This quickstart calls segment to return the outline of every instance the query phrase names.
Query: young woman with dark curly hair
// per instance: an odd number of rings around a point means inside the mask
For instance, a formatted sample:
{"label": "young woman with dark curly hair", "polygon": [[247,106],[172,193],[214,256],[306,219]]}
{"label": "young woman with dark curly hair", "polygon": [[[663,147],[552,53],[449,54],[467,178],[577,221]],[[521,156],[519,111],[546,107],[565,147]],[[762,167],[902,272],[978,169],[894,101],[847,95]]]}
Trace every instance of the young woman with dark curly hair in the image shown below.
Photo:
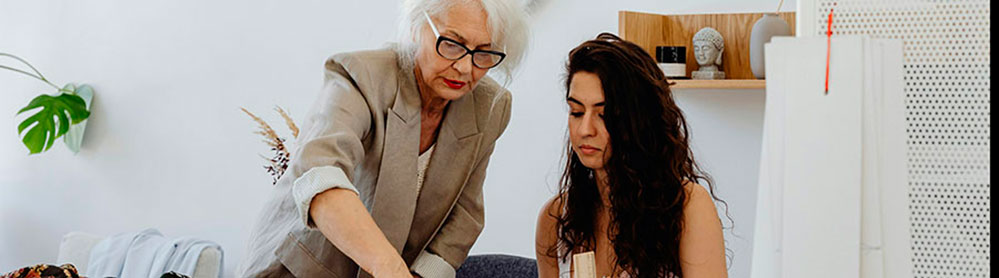
{"label": "young woman with dark curly hair", "polygon": [[540,277],[572,277],[572,254],[594,251],[596,277],[727,277],[727,270],[722,226],[714,204],[716,200],[710,181],[697,165],[690,150],[688,128],[683,114],[673,100],[668,82],[652,58],[640,47],[610,34],[604,33],[572,50],[568,58],[566,82],[569,136],[566,167],[561,181],[559,194],[547,203],[539,215],[536,237],[536,249]]}

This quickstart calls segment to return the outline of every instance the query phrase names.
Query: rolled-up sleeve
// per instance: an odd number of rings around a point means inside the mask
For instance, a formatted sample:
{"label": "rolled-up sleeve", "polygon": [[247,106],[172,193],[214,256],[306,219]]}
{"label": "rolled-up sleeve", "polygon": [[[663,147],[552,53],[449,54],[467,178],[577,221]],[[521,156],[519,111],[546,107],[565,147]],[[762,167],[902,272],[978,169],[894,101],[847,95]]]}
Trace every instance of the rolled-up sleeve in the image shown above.
{"label": "rolled-up sleeve", "polygon": [[420,253],[411,266],[411,271],[416,273],[425,278],[448,277],[456,277],[456,270],[445,260],[441,257],[424,250]]}
{"label": "rolled-up sleeve", "polygon": [[371,109],[366,100],[344,69],[332,59],[326,62],[325,82],[318,99],[313,106],[298,138],[299,147],[290,165],[288,175],[282,178],[292,182],[291,190],[300,218],[306,226],[314,228],[314,224],[309,213],[312,200],[317,195],[330,189],[341,188],[358,192],[351,180],[355,166],[363,159],[364,153],[363,141],[371,126]]}
{"label": "rolled-up sleeve", "polygon": [[294,181],[292,192],[295,201],[300,215],[304,223],[310,227],[315,227],[314,223],[310,220],[309,215],[310,204],[315,195],[330,189],[338,188],[347,189],[357,193],[357,189],[353,186],[342,169],[331,166],[313,167],[300,177]]}

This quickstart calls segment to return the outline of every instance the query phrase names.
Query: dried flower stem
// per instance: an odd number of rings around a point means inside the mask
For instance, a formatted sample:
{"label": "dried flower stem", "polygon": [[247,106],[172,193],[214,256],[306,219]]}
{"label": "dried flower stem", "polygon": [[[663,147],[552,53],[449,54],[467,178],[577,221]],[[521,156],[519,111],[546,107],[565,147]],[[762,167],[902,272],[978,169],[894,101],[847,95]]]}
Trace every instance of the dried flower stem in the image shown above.
{"label": "dried flower stem", "polygon": [[239,108],[245,113],[250,116],[253,120],[259,124],[260,131],[254,132],[263,136],[268,140],[275,141],[279,138],[275,131],[262,119],[258,117],[244,108]]}
{"label": "dried flower stem", "polygon": [[288,127],[292,132],[293,138],[297,138],[299,133],[299,129],[289,115],[279,106],[275,106],[275,110],[284,118],[285,122]]}
{"label": "dried flower stem", "polygon": [[[241,110],[252,118],[259,126],[259,131],[253,132],[264,137],[264,143],[271,147],[270,150],[274,152],[274,157],[270,158],[260,156],[269,162],[264,166],[265,170],[272,176],[272,184],[276,184],[287,169],[291,158],[290,153],[285,145],[285,139],[279,137],[266,121],[258,117],[241,106]],[[292,130],[296,137],[298,130],[293,121],[287,115],[284,111],[278,108],[278,111]]]}

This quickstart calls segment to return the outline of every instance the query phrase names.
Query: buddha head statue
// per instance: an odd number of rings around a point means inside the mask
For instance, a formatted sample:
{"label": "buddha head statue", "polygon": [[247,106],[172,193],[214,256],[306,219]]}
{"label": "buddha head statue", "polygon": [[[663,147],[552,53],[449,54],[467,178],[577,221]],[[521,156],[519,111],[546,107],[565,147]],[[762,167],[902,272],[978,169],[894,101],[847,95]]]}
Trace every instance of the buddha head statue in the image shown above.
{"label": "buddha head statue", "polygon": [[722,63],[722,53],[724,49],[724,40],[721,34],[716,29],[709,27],[705,27],[696,33],[693,38],[693,49],[695,58],[701,69],[699,70],[710,71],[716,71]]}

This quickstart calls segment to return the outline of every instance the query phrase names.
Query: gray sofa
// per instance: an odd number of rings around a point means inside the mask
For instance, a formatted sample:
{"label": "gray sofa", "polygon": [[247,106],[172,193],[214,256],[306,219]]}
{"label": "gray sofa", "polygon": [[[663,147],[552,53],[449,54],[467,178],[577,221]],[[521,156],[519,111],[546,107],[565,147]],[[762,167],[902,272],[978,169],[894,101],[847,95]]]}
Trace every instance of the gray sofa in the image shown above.
{"label": "gray sofa", "polygon": [[484,255],[473,255],[468,257],[462,266],[458,269],[456,274],[457,278],[534,278],[538,277],[536,260],[517,256],[494,254],[488,254]]}

